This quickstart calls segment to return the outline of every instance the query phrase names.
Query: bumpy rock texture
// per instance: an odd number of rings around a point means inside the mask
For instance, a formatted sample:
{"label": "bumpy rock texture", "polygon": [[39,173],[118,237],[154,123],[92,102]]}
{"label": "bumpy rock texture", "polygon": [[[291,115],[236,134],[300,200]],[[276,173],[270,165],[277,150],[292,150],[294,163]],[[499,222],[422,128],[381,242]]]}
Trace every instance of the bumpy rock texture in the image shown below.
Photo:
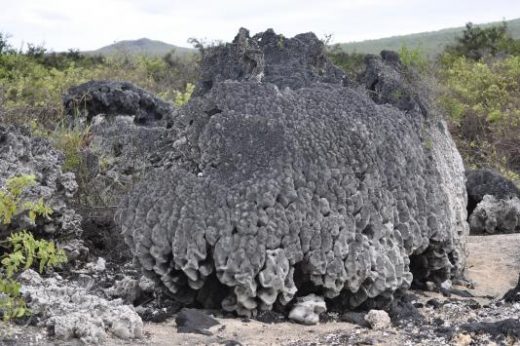
{"label": "bumpy rock texture", "polygon": [[10,225],[0,225],[0,235],[4,236],[8,233],[18,230],[25,229],[39,233],[44,236],[51,236],[57,238],[74,236],[78,237],[81,233],[81,218],[71,206],[72,198],[76,192],[78,187],[73,173],[63,173],[61,168],[64,160],[63,155],[52,147],[46,139],[33,137],[27,129],[10,126],[0,126],[0,186],[3,186],[8,178],[25,174],[33,174],[36,178],[36,185],[26,190],[21,197],[27,201],[38,201],[41,197],[48,206],[52,208],[53,212],[50,218],[38,217],[35,224],[31,224],[26,213],[21,213],[15,216]]}
{"label": "bumpy rock texture", "polygon": [[469,170],[465,173],[467,178],[466,185],[468,196],[468,214],[470,215],[479,203],[483,200],[485,195],[491,195],[498,199],[509,199],[515,197],[520,197],[520,192],[514,183],[494,171],[485,169],[480,169],[476,170]]}
{"label": "bumpy rock texture", "polygon": [[298,298],[298,301],[292,309],[288,317],[293,321],[307,325],[313,325],[318,323],[320,314],[326,312],[327,310],[326,304],[323,298],[314,294],[310,294],[310,295],[303,297]]}
{"label": "bumpy rock texture", "polygon": [[119,203],[121,197],[126,194],[141,177],[144,170],[154,161],[149,156],[156,152],[158,145],[163,145],[167,127],[171,126],[172,114],[176,111],[172,105],[163,101],[144,90],[128,82],[102,81],[91,81],[69,89],[63,98],[64,106],[74,126],[90,125],[88,146],[83,149],[82,156],[80,191],[79,196],[83,221],[84,237],[87,243],[95,252],[116,259],[124,260],[128,257],[126,249],[113,221],[115,208]]}
{"label": "bumpy rock texture", "polygon": [[135,123],[144,124],[152,124],[158,122],[167,122],[171,112],[173,111],[173,106],[163,101],[144,90],[128,82],[108,81],[91,81],[72,88],[63,96],[63,101],[67,115],[75,117],[82,116],[86,116],[88,120],[99,114],[104,114],[109,116],[120,115],[135,115]]}
{"label": "bumpy rock texture", "polygon": [[520,192],[514,183],[494,171],[482,169],[483,170],[470,170],[466,172],[467,180],[466,184],[468,193],[468,210],[470,230],[472,234],[494,233],[508,233],[517,232],[520,228]]}
{"label": "bumpy rock texture", "polygon": [[490,195],[485,195],[482,201],[478,204],[469,217],[469,223],[472,234],[478,234],[487,233],[491,234],[496,233],[510,233],[517,232],[520,228],[520,200],[516,197],[509,199],[498,199]]}
{"label": "bumpy rock texture", "polygon": [[203,305],[221,304],[224,309],[246,315],[289,303],[298,295],[314,293],[349,307],[391,300],[394,294],[411,286],[413,272],[416,279],[440,282],[460,273],[464,265],[463,235],[467,234],[465,181],[462,162],[443,121],[401,74],[401,66],[395,54],[385,53],[382,57],[369,57],[359,85],[347,80],[326,58],[323,44],[312,34],[304,34],[288,39],[268,31],[251,38],[243,28],[232,43],[205,52],[202,65],[202,78],[194,98],[174,116],[169,142],[158,154],[162,159],[123,201],[115,215],[128,245],[144,272],[170,290],[178,300],[188,303],[197,301]]}
{"label": "bumpy rock texture", "polygon": [[29,270],[22,273],[19,278],[22,285],[21,293],[27,301],[32,313],[39,318],[39,324],[46,326],[51,335],[59,339],[66,340],[77,337],[87,344],[98,344],[104,342],[109,333],[122,339],[139,338],[143,337],[143,324],[141,319],[137,314],[132,306],[124,305],[120,299],[109,301],[88,293],[86,288],[80,287],[75,284],[68,284],[55,278],[42,279],[36,272]]}

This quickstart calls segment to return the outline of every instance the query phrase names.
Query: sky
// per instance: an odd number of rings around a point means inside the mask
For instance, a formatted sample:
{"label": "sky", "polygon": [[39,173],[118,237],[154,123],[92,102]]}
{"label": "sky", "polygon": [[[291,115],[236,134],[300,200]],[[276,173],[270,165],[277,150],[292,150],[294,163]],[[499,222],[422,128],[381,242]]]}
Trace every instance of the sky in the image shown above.
{"label": "sky", "polygon": [[288,37],[304,32],[312,31],[320,38],[332,34],[333,43],[357,41],[462,26],[469,21],[476,23],[514,19],[520,17],[520,0],[312,0],[265,0],[261,1],[231,0],[207,1],[195,0],[0,0],[0,32],[9,34],[11,42],[16,49],[27,43],[44,44],[47,49],[55,51],[64,51],[68,49],[93,50],[117,41],[145,37],[189,48],[188,39],[192,37],[209,41],[231,41],[240,27],[248,28],[252,34],[271,28]]}

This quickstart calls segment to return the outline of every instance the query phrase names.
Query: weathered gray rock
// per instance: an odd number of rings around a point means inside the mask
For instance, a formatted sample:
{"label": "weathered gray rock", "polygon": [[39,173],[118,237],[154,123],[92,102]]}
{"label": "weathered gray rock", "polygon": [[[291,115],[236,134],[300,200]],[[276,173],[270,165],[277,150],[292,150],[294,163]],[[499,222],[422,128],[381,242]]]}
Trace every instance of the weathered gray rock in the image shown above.
{"label": "weathered gray rock", "polygon": [[471,214],[469,218],[470,229],[473,234],[478,234],[487,233],[491,234],[498,233],[512,233],[520,230],[520,200],[516,197],[503,199],[499,199],[490,195],[485,195],[480,203],[479,202]]}
{"label": "weathered gray rock", "polygon": [[514,183],[494,171],[482,169],[480,170],[470,170],[466,172],[467,181],[466,184],[468,195],[468,218],[471,234],[493,233],[511,233],[520,230],[520,192]]}
{"label": "weathered gray rock", "polygon": [[478,169],[474,170],[467,170],[465,174],[467,179],[466,184],[468,196],[468,215],[470,215],[477,206],[484,198],[485,195],[489,195],[493,196],[497,199],[509,199],[515,197],[520,197],[520,192],[514,183],[501,175],[497,172],[486,169]]}
{"label": "weathered gray rock", "polygon": [[382,310],[370,310],[365,316],[364,318],[366,322],[370,325],[370,328],[376,330],[385,329],[391,326],[391,320],[387,312]]}
{"label": "weathered gray rock", "polygon": [[54,149],[48,141],[42,138],[32,137],[28,129],[9,126],[0,125],[0,186],[3,186],[8,178],[25,174],[34,175],[36,179],[36,185],[26,190],[21,197],[26,201],[37,201],[42,198],[48,207],[52,207],[53,213],[49,218],[43,217],[37,217],[35,224],[30,223],[26,211],[15,215],[10,225],[0,225],[0,235],[4,236],[9,233],[23,229],[39,233],[47,237],[61,238],[66,237],[78,237],[82,234],[81,223],[81,218],[72,207],[72,198],[76,192],[78,187],[73,173],[62,173],[63,154]]}
{"label": "weathered gray rock", "polygon": [[99,249],[99,254],[118,260],[117,256],[127,260],[128,251],[119,231],[113,221],[115,208],[119,203],[121,198],[131,190],[136,182],[140,181],[143,174],[157,159],[152,156],[159,150],[159,145],[166,145],[164,140],[168,131],[162,124],[156,123],[146,126],[134,123],[134,116],[116,116],[108,117],[99,115],[92,118],[89,136],[89,145],[83,151],[82,180],[80,197],[82,204],[83,225],[85,239],[93,249]]}
{"label": "weathered gray rock", "polygon": [[204,52],[201,67],[200,78],[193,96],[200,96],[208,92],[215,85],[226,80],[258,81],[275,84],[281,90],[285,88],[298,89],[315,82],[334,83],[338,84],[343,82],[345,75],[343,71],[335,66],[327,59],[323,43],[312,33],[300,34],[292,38],[287,38],[282,35],[278,35],[271,29],[258,34],[251,38],[247,29],[241,28],[232,43],[215,47]]}
{"label": "weathered gray rock", "polygon": [[130,304],[134,304],[139,298],[142,293],[142,290],[139,284],[139,280],[126,276],[124,278],[115,282],[113,286],[105,290],[105,292],[109,297],[116,298],[121,298],[126,303]]}
{"label": "weathered gray rock", "polygon": [[92,81],[70,88],[63,97],[63,103],[67,114],[76,120],[78,117],[86,117],[88,122],[96,115],[103,114],[106,116],[129,115],[134,116],[134,121],[139,124],[145,125],[149,125],[157,123],[167,123],[171,113],[174,109],[173,105],[159,99],[148,92],[128,82],[112,81],[105,81]]}
{"label": "weathered gray rock", "polygon": [[40,316],[40,324],[47,327],[51,334],[59,339],[66,340],[77,337],[87,344],[100,344],[107,338],[108,333],[123,339],[141,338],[143,334],[143,324],[141,319],[137,314],[132,306],[124,305],[120,299],[108,301],[97,296],[89,294],[86,288],[54,278],[42,279],[35,271],[27,270],[19,276],[22,284],[21,292],[33,314]]}
{"label": "weathered gray rock", "polygon": [[506,293],[503,298],[506,302],[520,302],[520,274],[519,276],[517,285]]}
{"label": "weathered gray rock", "polygon": [[327,311],[326,303],[323,298],[314,294],[311,294],[304,297],[300,297],[297,302],[292,309],[289,314],[289,318],[294,321],[302,324],[309,325],[313,325],[318,323],[320,314]]}
{"label": "weathered gray rock", "polygon": [[180,333],[196,333],[206,335],[213,335],[208,329],[216,325],[220,324],[218,321],[204,312],[196,309],[189,309],[183,308],[177,315],[175,319],[176,323],[177,331]]}
{"label": "weathered gray rock", "polygon": [[[291,301],[301,287],[316,287],[326,298],[350,307],[392,299],[394,292],[409,288],[412,279],[441,282],[461,273],[464,266],[464,236],[468,233],[465,182],[462,161],[442,120],[415,86],[407,85],[396,62],[387,55],[385,59],[370,57],[362,85],[344,84],[334,67],[326,60],[316,68],[313,57],[320,56],[314,50],[324,46],[312,35],[297,36],[291,41],[268,32],[250,38],[242,29],[234,42],[206,53],[198,95],[176,113],[170,133],[170,141],[157,154],[161,159],[122,202],[116,216],[131,251],[147,275],[155,278],[182,302],[220,302],[224,308],[245,315]],[[261,44],[267,36],[266,42],[290,41],[288,45]],[[392,96],[392,86],[399,86],[402,93]],[[246,69],[251,58],[257,62]],[[229,67],[223,57],[230,57]]]}

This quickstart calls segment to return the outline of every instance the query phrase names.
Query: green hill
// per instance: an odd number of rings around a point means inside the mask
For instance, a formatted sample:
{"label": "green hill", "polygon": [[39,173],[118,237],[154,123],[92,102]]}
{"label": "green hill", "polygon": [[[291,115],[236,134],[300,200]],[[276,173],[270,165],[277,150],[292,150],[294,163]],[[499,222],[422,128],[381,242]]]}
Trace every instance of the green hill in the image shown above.
{"label": "green hill", "polygon": [[[380,39],[346,43],[339,44],[343,50],[350,53],[355,52],[376,54],[385,49],[398,51],[404,45],[410,48],[420,48],[429,56],[434,56],[440,53],[448,45],[454,42],[456,37],[462,35],[464,27],[446,29],[430,32],[426,32],[400,36],[396,36]],[[514,38],[520,39],[520,18],[509,21],[506,21],[509,31]],[[500,22],[482,24],[482,26],[488,26],[500,24]]]}
{"label": "green hill", "polygon": [[195,52],[195,50],[191,48],[180,47],[160,41],[148,39],[149,38],[143,38],[136,40],[127,40],[115,42],[115,43],[98,49],[93,51],[85,52],[89,54],[104,55],[104,56],[120,54],[139,55],[162,56],[172,51],[173,51],[178,55],[183,55]]}

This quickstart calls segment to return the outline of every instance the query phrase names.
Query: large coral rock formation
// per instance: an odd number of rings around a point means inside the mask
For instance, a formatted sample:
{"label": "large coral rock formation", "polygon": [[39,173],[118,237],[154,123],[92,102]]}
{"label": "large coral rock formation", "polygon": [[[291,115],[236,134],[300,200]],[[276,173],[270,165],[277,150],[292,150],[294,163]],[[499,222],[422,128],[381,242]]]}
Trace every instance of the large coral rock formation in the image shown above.
{"label": "large coral rock formation", "polygon": [[146,274],[164,285],[182,302],[220,303],[224,309],[245,315],[291,302],[296,296],[314,293],[348,306],[392,299],[394,293],[409,288],[413,278],[442,282],[461,272],[464,265],[464,236],[467,232],[465,184],[462,161],[442,120],[412,86],[405,81],[396,54],[385,53],[383,58],[369,57],[359,86],[348,80],[325,57],[323,44],[311,33],[288,39],[269,31],[252,37],[243,28],[232,43],[204,52],[202,78],[194,98],[174,116],[169,144],[163,146],[159,154],[162,159],[123,201],[116,215],[128,245]]}
{"label": "large coral rock formation", "polygon": [[42,198],[48,206],[52,208],[53,212],[49,218],[38,217],[35,224],[28,221],[27,213],[17,214],[10,225],[0,225],[0,232],[4,234],[23,229],[40,232],[45,236],[51,236],[56,238],[77,237],[81,234],[81,218],[72,207],[72,199],[78,187],[73,173],[63,173],[61,168],[64,160],[63,154],[54,149],[48,140],[32,136],[28,129],[11,126],[0,125],[0,186],[3,186],[8,178],[21,175],[34,175],[36,179],[36,185],[26,190],[21,197],[26,201],[37,201]]}

